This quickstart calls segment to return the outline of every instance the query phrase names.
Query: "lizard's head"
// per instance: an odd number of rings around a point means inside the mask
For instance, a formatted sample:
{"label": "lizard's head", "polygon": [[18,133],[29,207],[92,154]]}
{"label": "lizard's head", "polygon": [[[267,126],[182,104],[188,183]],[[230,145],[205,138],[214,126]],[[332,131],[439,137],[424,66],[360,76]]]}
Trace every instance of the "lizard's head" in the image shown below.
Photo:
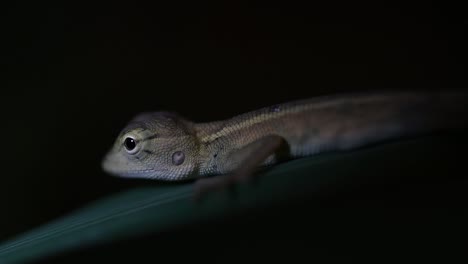
{"label": "lizard's head", "polygon": [[102,161],[102,168],[107,172],[116,176],[130,178],[140,178],[164,180],[178,180],[187,179],[196,172],[198,146],[193,128],[193,123],[190,122],[173,113],[165,112],[157,112],[153,113],[146,113],[136,116],[122,131],[117,138],[113,146]]}

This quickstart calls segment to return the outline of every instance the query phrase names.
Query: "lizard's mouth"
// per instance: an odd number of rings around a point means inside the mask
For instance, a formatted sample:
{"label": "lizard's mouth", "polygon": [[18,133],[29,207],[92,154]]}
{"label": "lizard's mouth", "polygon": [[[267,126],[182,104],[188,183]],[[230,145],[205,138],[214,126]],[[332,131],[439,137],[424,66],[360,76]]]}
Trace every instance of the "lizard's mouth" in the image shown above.
{"label": "lizard's mouth", "polygon": [[111,155],[106,155],[101,164],[102,169],[107,173],[114,176],[124,178],[130,178],[153,179],[160,179],[164,180],[164,179],[167,174],[167,170],[162,169],[158,168],[149,167],[133,168],[126,162],[115,158],[115,156]]}
{"label": "lizard's mouth", "polygon": [[[111,153],[108,153],[104,158],[101,163],[101,166],[102,170],[111,175],[119,177],[130,177],[134,174],[137,174],[133,172],[134,170],[129,169],[126,161],[118,159],[115,154]],[[136,175],[133,176],[134,177],[136,177]]]}

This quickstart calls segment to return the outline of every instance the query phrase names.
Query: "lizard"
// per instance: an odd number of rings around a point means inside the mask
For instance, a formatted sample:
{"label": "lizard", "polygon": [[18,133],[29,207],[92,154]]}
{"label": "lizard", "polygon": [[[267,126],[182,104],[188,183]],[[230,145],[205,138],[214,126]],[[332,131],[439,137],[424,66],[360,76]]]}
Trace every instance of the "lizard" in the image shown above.
{"label": "lizard", "polygon": [[164,181],[176,181],[195,180],[194,195],[197,199],[210,190],[221,187],[232,186],[237,182],[244,181],[254,175],[258,168],[267,167],[290,160],[332,151],[347,151],[390,140],[432,132],[467,126],[468,99],[467,94],[455,91],[448,92],[412,91],[381,91],[329,94],[268,106],[223,120],[197,123],[187,119],[174,111],[145,112],[135,115],[121,131],[111,148],[102,160],[102,167],[105,172],[115,176],[127,178],[140,178]]}

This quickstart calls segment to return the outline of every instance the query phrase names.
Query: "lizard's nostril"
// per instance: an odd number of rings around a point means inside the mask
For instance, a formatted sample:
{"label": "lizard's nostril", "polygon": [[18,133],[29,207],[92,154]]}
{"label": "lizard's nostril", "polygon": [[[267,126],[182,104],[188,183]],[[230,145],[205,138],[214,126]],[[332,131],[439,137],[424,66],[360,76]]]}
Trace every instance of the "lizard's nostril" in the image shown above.
{"label": "lizard's nostril", "polygon": [[110,172],[111,167],[110,169],[110,167],[108,155],[106,155],[103,160],[102,159],[101,166],[102,170],[106,172]]}

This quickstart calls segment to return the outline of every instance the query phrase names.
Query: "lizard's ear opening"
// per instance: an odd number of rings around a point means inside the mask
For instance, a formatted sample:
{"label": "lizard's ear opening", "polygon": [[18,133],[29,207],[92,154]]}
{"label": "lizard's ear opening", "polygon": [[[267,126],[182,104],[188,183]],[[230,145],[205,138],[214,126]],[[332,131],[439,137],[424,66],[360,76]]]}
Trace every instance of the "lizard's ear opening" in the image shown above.
{"label": "lizard's ear opening", "polygon": [[172,161],[173,165],[177,165],[176,166],[180,165],[184,162],[185,158],[185,154],[181,151],[175,151],[177,152],[173,153],[172,157]]}

